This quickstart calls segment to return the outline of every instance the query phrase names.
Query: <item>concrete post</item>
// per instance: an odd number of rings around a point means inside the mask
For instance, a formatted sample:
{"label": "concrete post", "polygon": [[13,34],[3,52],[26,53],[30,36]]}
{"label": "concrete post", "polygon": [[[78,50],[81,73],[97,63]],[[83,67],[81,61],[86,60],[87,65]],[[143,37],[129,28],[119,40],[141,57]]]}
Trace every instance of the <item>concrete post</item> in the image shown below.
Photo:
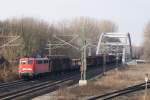
{"label": "concrete post", "polygon": [[125,65],[125,58],[126,60],[125,55],[125,47],[123,47],[122,60],[122,64]]}

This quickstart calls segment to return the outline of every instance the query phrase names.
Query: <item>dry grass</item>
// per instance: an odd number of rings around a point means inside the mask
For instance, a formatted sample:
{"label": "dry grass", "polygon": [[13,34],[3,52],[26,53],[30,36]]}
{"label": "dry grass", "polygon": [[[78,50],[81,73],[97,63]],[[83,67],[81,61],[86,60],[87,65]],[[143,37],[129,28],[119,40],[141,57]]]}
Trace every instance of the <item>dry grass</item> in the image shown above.
{"label": "dry grass", "polygon": [[[79,86],[73,89],[70,89],[70,93],[74,94],[79,97],[90,96],[91,96],[99,92],[99,90],[103,90],[104,89],[100,86],[92,83],[88,83],[87,86],[80,86],[79,88]],[[80,91],[80,92],[79,93],[79,91]]]}
{"label": "dry grass", "polygon": [[59,89],[55,95],[53,96],[57,97],[57,100],[59,97],[59,100],[77,100],[77,98],[80,99],[78,98],[82,99],[82,97],[91,96],[97,94],[101,88],[103,91],[102,87],[101,87],[98,85],[91,83],[89,84],[86,85],[88,86],[83,86],[79,87],[79,86],[72,89],[73,88],[67,88]]}
{"label": "dry grass", "polygon": [[56,97],[60,99],[58,100],[74,100],[76,98],[74,94],[73,96],[72,92],[71,94],[69,89],[65,90],[67,89],[59,89],[57,94]]}
{"label": "dry grass", "polygon": [[[145,64],[143,65],[133,66],[129,66],[124,69],[122,69],[117,71],[115,70],[107,72],[106,75],[101,78],[97,79],[94,81],[89,82],[87,86],[83,86],[79,87],[78,86],[74,88],[68,89],[65,88],[61,89],[57,92],[56,92],[55,96],[62,97],[67,97],[62,99],[65,100],[69,98],[70,99],[68,100],[77,98],[84,99],[84,97],[86,97],[96,95],[103,94],[116,90],[122,89],[126,87],[127,87],[144,82],[144,78],[146,73],[149,73],[149,77],[150,75],[150,65],[145,65]],[[139,96],[139,95],[135,97],[132,97],[132,100],[143,100],[143,95]],[[150,98],[150,96],[147,97]]]}
{"label": "dry grass", "polygon": [[145,91],[139,91],[135,93],[129,94],[122,96],[112,99],[113,100],[150,100],[150,91],[146,92],[148,93],[146,97],[145,95]]}
{"label": "dry grass", "polygon": [[149,100],[150,98],[150,94],[145,97],[144,93],[143,95],[142,95],[135,97],[135,100]]}
{"label": "dry grass", "polygon": [[17,75],[18,71],[17,73],[17,67],[7,67],[5,66],[6,69],[2,68],[0,70],[0,80],[1,82],[5,82],[12,81],[18,79],[18,73]]}
{"label": "dry grass", "polygon": [[144,78],[146,73],[149,73],[150,76],[150,69],[149,65],[141,65],[139,66],[130,66],[124,70],[115,71],[111,71],[107,73],[107,76],[103,77],[97,81],[96,80],[96,84],[100,84],[98,85],[105,87],[109,89],[119,89],[127,87],[133,85],[143,82],[144,82]]}

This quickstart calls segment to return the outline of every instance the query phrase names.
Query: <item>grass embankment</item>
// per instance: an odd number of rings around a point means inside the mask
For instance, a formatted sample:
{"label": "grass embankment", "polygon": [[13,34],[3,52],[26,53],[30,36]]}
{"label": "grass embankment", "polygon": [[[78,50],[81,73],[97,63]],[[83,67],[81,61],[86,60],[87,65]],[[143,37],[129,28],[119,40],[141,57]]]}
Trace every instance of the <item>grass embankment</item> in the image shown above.
{"label": "grass embankment", "polygon": [[12,81],[18,79],[18,75],[17,72],[18,74],[17,69],[16,65],[10,65],[12,66],[8,65],[10,66],[1,66],[0,71],[0,82],[5,82]]}
{"label": "grass embankment", "polygon": [[[67,100],[74,99],[85,99],[85,97],[96,95],[104,94],[109,92],[121,89],[137,84],[144,82],[144,78],[146,73],[149,73],[150,76],[150,65],[143,64],[145,65],[130,66],[123,68],[122,68],[118,70],[113,70],[106,73],[106,76],[101,77],[93,81],[89,81],[87,86],[83,86],[79,87],[79,86],[72,88],[66,88],[60,89],[52,95],[52,97],[56,97],[62,100],[65,99],[63,100],[69,99]],[[128,97],[125,99],[129,98],[129,100],[137,100],[142,100],[143,96],[142,94],[140,95],[135,96],[133,97],[132,95],[132,99],[131,99]]]}

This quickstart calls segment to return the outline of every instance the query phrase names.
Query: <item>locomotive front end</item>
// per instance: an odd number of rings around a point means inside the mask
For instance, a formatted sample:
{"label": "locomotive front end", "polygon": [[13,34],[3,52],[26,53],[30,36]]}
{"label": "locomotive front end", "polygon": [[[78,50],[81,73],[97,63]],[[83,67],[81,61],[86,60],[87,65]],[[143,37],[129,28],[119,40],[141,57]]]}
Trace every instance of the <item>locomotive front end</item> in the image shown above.
{"label": "locomotive front end", "polygon": [[29,77],[33,77],[34,69],[34,59],[32,58],[22,58],[20,59],[19,68],[19,77],[22,78]]}

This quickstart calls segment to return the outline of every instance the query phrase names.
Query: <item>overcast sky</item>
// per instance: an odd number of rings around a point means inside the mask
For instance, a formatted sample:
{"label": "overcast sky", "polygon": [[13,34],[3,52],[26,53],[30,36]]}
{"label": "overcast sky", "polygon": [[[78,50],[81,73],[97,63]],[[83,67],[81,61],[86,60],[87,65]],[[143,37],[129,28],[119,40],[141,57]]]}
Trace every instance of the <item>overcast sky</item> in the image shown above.
{"label": "overcast sky", "polygon": [[132,40],[133,44],[137,45],[141,45],[143,41],[143,31],[145,26],[150,19],[150,12],[149,14],[150,6],[150,0],[0,0],[0,20],[3,20],[8,18],[17,17],[33,17],[46,20],[47,21],[59,21],[65,19],[71,19],[76,17],[85,16],[91,17],[100,20],[106,19],[104,20],[110,20],[118,24],[119,28],[119,32],[128,32],[132,33]]}

